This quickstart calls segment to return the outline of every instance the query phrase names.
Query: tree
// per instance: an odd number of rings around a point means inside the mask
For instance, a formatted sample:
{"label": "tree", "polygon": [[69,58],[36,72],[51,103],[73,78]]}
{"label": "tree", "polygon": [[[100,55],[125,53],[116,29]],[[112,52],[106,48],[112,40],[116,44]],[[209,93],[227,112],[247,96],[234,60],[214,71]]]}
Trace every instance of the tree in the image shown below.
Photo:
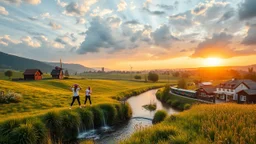
{"label": "tree", "polygon": [[186,89],[186,80],[182,78],[182,80],[181,78],[178,82],[178,88]]}
{"label": "tree", "polygon": [[70,76],[68,70],[65,70],[65,74],[64,72],[65,77],[69,77]]}
{"label": "tree", "polygon": [[148,80],[152,81],[153,82],[157,82],[159,78],[158,74],[151,72],[148,74]]}
{"label": "tree", "polygon": [[178,72],[174,72],[171,74],[175,77],[179,77],[180,73],[177,71]]}
{"label": "tree", "polygon": [[4,73],[5,75],[5,76],[9,77],[9,79],[13,76],[13,72],[10,70],[9,70]]}
{"label": "tree", "polygon": [[256,74],[253,70],[253,68],[248,68],[248,75],[247,73],[244,77],[245,79],[249,79],[255,81],[256,81]]}
{"label": "tree", "polygon": [[134,78],[138,80],[142,79],[141,78],[141,76],[139,75],[135,75]]}

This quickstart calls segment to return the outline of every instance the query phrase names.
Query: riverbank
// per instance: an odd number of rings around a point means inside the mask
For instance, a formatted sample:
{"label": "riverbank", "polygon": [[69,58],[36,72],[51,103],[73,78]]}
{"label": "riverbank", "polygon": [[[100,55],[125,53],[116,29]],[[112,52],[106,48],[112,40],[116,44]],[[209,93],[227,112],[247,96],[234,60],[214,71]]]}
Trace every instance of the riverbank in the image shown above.
{"label": "riverbank", "polygon": [[163,144],[176,143],[191,143],[195,144],[216,143],[231,143],[229,144],[241,143],[256,144],[256,129],[255,125],[256,117],[256,105],[223,104],[216,105],[212,104],[201,104],[199,105],[195,105],[189,110],[182,112],[179,114],[172,115],[163,122],[159,124],[155,125],[151,127],[138,129],[132,136],[126,140],[119,142],[122,144],[144,144],[159,143]]}
{"label": "riverbank", "polygon": [[29,117],[21,119],[14,119],[3,122],[0,125],[0,143],[35,143],[39,144],[56,143],[76,143],[79,132],[80,132],[92,129],[96,129],[102,127],[115,125],[121,122],[126,121],[131,118],[132,114],[131,107],[127,104],[99,104],[91,107],[83,108],[78,108],[70,110],[54,111],[35,117]]}
{"label": "riverbank", "polygon": [[170,88],[169,86],[165,86],[164,88],[159,89],[157,93],[156,94],[157,99],[164,103],[165,103],[170,106],[174,108],[182,111],[185,110],[189,109],[192,105],[197,104],[199,104],[199,102],[195,100],[182,97],[170,93]]}

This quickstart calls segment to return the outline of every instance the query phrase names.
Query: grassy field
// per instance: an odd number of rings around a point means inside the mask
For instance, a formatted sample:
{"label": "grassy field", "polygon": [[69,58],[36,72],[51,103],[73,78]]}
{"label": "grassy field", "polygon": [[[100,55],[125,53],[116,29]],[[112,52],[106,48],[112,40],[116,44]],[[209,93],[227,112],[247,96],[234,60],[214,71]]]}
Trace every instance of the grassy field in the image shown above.
{"label": "grassy field", "polygon": [[[145,74],[132,74],[132,75],[128,73],[129,74],[123,73],[118,73],[120,74],[114,73],[84,73],[78,76],[81,77],[82,77],[90,79],[104,79],[121,80],[135,80],[133,76],[137,75],[141,76],[141,80],[136,80],[137,81],[145,81],[145,75],[147,78],[147,75]],[[167,76],[169,75],[160,74],[159,77],[159,82],[168,82],[168,80],[169,78],[169,82],[177,81],[180,78],[174,77],[170,76],[172,75]]]}
{"label": "grassy field", "polygon": [[154,126],[147,128],[139,128],[133,136],[127,140],[120,143],[125,144],[138,144],[142,143],[147,144],[153,143],[170,144],[168,143],[177,144],[187,143],[198,144],[206,144],[210,143],[223,144],[256,144],[256,105],[225,104],[211,105],[201,104],[203,105],[195,105],[189,110],[176,115],[172,115],[163,122]]}
{"label": "grassy field", "polygon": [[[92,100],[93,104],[106,103],[117,103],[117,100],[113,98],[121,97],[125,95],[132,95],[137,93],[131,90],[141,90],[146,89],[150,87],[161,86],[164,84],[160,83],[148,83],[140,82],[124,81],[102,80],[75,79],[69,79],[67,80],[48,80],[34,81],[18,82],[14,82],[6,80],[0,80],[0,91],[2,90],[6,92],[10,91],[22,94],[23,98],[23,101],[19,103],[1,104],[0,111],[0,121],[5,120],[9,118],[20,116],[37,114],[46,112],[53,109],[63,109],[68,108],[71,102],[72,94],[70,90],[70,86],[76,83],[80,85],[84,89],[88,88],[86,87],[91,85],[93,93],[92,96]],[[82,103],[84,100],[84,95],[83,90],[80,93]],[[79,104],[75,103],[75,107]]]}

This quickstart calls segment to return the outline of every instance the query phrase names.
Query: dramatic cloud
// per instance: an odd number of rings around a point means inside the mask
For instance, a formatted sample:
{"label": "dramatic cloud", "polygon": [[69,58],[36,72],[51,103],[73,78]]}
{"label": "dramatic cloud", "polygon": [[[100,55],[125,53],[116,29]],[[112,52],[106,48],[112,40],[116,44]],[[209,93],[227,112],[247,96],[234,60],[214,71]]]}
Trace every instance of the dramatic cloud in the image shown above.
{"label": "dramatic cloud", "polygon": [[4,7],[0,6],[0,15],[8,15],[9,13],[8,12]]}
{"label": "dramatic cloud", "polygon": [[141,24],[136,20],[130,20],[132,21],[127,21],[123,24],[133,24],[131,25]]}
{"label": "dramatic cloud", "polygon": [[76,18],[76,24],[85,24],[86,22],[87,21],[83,18]]}
{"label": "dramatic cloud", "polygon": [[32,38],[28,36],[24,36],[26,37],[23,37],[22,36],[21,41],[31,47],[36,48],[40,47],[41,45],[38,41],[34,40],[32,40]]}
{"label": "dramatic cloud", "polygon": [[256,17],[256,8],[255,10],[256,6],[256,0],[245,0],[240,4],[239,13],[239,18],[242,20],[250,19],[254,17]]}
{"label": "dramatic cloud", "polygon": [[175,6],[171,5],[159,4],[156,5],[156,6],[166,10],[170,10],[171,11],[175,9]]}
{"label": "dramatic cloud", "polygon": [[57,24],[53,22],[51,22],[47,25],[51,26],[53,30],[56,30],[61,29],[61,25]]}
{"label": "dramatic cloud", "polygon": [[0,44],[7,46],[8,46],[9,43],[13,44],[17,44],[21,42],[16,40],[11,39],[9,35],[4,35],[2,38],[0,35]]}
{"label": "dramatic cloud", "polygon": [[60,1],[62,0],[57,0],[57,5],[61,6],[62,7],[66,7],[68,4],[65,2]]}
{"label": "dramatic cloud", "polygon": [[199,15],[204,14],[208,8],[208,6],[207,5],[203,3],[199,3],[195,9],[193,11],[192,9],[192,14]]}
{"label": "dramatic cloud", "polygon": [[98,7],[92,11],[94,12],[89,15],[94,16],[98,16],[102,17],[106,15],[111,14],[113,11],[109,9],[103,9],[103,10]]}
{"label": "dramatic cloud", "polygon": [[82,16],[86,14],[90,9],[91,6],[97,2],[97,0],[87,0],[82,3],[72,2],[68,4],[65,8],[66,10],[65,9],[64,14],[71,16]]}
{"label": "dramatic cloud", "polygon": [[176,41],[180,40],[178,39],[172,35],[170,31],[168,26],[167,25],[163,25],[157,29],[156,30],[156,31],[151,33],[151,35],[155,43],[155,45],[166,48],[170,48],[173,41]]}
{"label": "dramatic cloud", "polygon": [[122,11],[126,9],[127,5],[128,4],[124,1],[126,0],[121,0],[119,4],[117,6],[118,10],[116,11]]}
{"label": "dramatic cloud", "polygon": [[152,11],[149,9],[145,7],[142,9],[152,15],[164,15],[166,13],[163,11]]}
{"label": "dramatic cloud", "polygon": [[208,39],[207,37],[204,42],[199,43],[198,47],[196,48],[194,53],[193,53],[192,57],[201,57],[205,58],[210,57],[215,57],[228,58],[233,56],[233,51],[230,47],[229,49],[229,44],[231,44],[231,39],[232,41],[233,36],[223,32],[224,33],[217,34],[213,34],[212,38]]}
{"label": "dramatic cloud", "polygon": [[234,16],[235,14],[235,12],[233,8],[232,10],[225,12],[218,22],[220,22],[228,20]]}
{"label": "dramatic cloud", "polygon": [[36,5],[41,3],[41,0],[0,0],[0,1],[4,1],[5,2],[19,5],[20,4],[24,2],[24,3],[33,4],[31,5]]}
{"label": "dramatic cloud", "polygon": [[86,36],[85,40],[82,43],[80,47],[77,52],[80,54],[84,54],[90,52],[99,52],[100,48],[113,48],[117,47],[115,44],[115,40],[112,34],[113,34],[111,28],[106,21],[105,21],[99,17],[94,17],[90,24],[91,26],[86,32]]}
{"label": "dramatic cloud", "polygon": [[248,34],[247,35],[242,42],[242,44],[247,45],[256,45],[256,25],[254,25],[250,26],[250,29],[248,30]]}

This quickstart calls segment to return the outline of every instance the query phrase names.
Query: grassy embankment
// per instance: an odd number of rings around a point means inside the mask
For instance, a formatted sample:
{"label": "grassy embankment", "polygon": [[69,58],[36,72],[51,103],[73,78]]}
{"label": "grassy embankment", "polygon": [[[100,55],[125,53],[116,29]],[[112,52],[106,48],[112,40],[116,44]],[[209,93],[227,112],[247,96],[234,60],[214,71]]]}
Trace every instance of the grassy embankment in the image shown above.
{"label": "grassy embankment", "polygon": [[[107,125],[113,125],[119,122],[127,119],[131,116],[130,109],[127,105],[122,105],[117,100],[126,97],[130,97],[154,88],[160,87],[164,84],[158,83],[149,83],[126,81],[100,80],[72,79],[67,80],[50,80],[32,81],[14,82],[6,80],[0,80],[0,90],[11,91],[21,94],[23,98],[22,102],[17,103],[1,104],[0,111],[1,120],[0,121],[0,143],[70,143],[76,140],[78,133],[77,129],[90,129],[103,126],[105,118]],[[75,83],[79,84],[84,90],[87,86],[91,86],[93,91],[92,98],[93,106],[81,109],[76,107],[71,110],[67,109],[71,103],[72,93],[69,87]],[[81,100],[83,103],[84,97],[81,91]]]}
{"label": "grassy embankment", "polygon": [[[70,79],[68,80],[47,80],[35,81],[15,82],[4,80],[0,80],[0,90],[8,91],[12,91],[21,94],[23,97],[23,101],[19,103],[1,104],[0,111],[0,122],[10,118],[24,117],[34,115],[40,114],[48,112],[52,110],[57,110],[66,109],[70,105],[72,97],[72,93],[70,90],[70,86],[76,83],[80,85],[84,90],[87,86],[91,86],[93,91],[92,98],[92,104],[107,103],[118,103],[117,99],[124,97],[135,95],[150,89],[162,86],[162,83],[148,83],[138,82],[124,81],[102,80],[81,80]],[[83,90],[80,93],[82,103],[84,100],[84,95]],[[75,106],[78,105],[76,101]]]}
{"label": "grassy embankment", "polygon": [[168,104],[170,106],[179,110],[185,110],[189,109],[192,105],[196,104],[200,103],[199,102],[195,100],[189,99],[182,97],[172,94],[169,93],[170,89],[169,85],[168,87],[167,85],[166,87],[159,89],[156,94],[157,99],[164,103]]}
{"label": "grassy embankment", "polygon": [[120,143],[123,144],[138,144],[142,143],[147,144],[153,143],[170,144],[168,143],[177,144],[187,143],[198,144],[220,143],[227,144],[256,144],[256,105],[223,104],[214,105],[212,104],[202,104],[200,105],[195,105],[189,110],[180,113],[176,115],[172,115],[163,122],[148,128],[142,128],[137,131],[132,137]]}

